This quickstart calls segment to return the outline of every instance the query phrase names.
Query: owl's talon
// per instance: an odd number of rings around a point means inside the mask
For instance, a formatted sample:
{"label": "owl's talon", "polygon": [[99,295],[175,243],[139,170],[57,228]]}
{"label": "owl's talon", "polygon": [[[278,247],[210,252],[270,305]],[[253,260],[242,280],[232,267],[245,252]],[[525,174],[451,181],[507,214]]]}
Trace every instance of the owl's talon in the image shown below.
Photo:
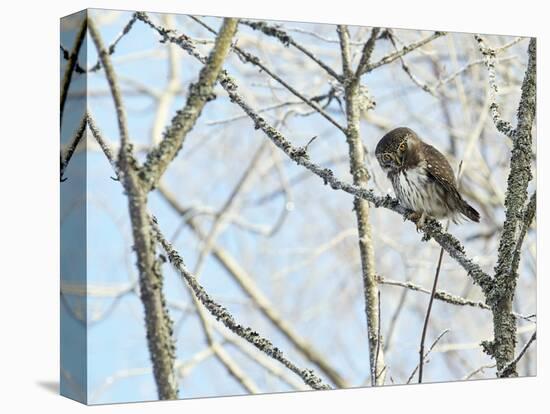
{"label": "owl's talon", "polygon": [[416,223],[420,218],[421,217],[421,213],[413,211],[414,212],[409,213],[406,218]]}
{"label": "owl's talon", "polygon": [[423,211],[422,213],[417,212],[413,212],[409,214],[407,218],[415,223],[417,232],[420,232],[422,228],[423,228],[425,224],[426,215]]}

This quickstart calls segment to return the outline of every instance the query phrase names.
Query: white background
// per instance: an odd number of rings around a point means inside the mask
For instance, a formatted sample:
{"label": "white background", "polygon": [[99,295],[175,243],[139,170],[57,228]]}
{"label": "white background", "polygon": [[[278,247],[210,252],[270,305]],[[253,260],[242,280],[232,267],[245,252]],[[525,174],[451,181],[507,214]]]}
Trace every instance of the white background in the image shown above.
{"label": "white background", "polygon": [[[550,113],[547,102],[541,92],[547,90],[549,27],[544,1],[422,1],[390,0],[383,2],[340,0],[328,3],[295,0],[255,1],[236,0],[152,1],[133,0],[44,2],[33,8],[30,2],[18,1],[3,4],[1,24],[0,102],[2,106],[0,146],[2,187],[0,241],[1,276],[0,317],[0,411],[9,413],[36,410],[59,413],[78,413],[87,409],[96,412],[196,412],[200,411],[261,412],[332,412],[337,411],[372,412],[378,410],[417,412],[517,412],[534,408],[548,398],[548,348],[546,344],[546,318],[548,306],[542,296],[548,289],[544,280],[548,229],[544,214],[546,173],[547,125],[542,114]],[[386,387],[382,389],[365,389],[193,400],[158,403],[144,403],[88,408],[59,396],[50,387],[58,380],[59,242],[58,216],[59,206],[59,146],[58,142],[59,74],[59,17],[87,7],[104,7],[165,12],[279,19],[423,29],[537,36],[538,56],[538,222],[539,279],[538,294],[538,378],[478,381],[463,383]]]}

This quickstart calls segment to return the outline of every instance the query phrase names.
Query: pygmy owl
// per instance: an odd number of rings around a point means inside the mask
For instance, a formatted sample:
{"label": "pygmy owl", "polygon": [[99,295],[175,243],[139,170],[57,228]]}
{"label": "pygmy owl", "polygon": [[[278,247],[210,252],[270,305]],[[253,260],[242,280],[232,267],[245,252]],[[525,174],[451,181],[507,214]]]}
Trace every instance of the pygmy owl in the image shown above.
{"label": "pygmy owl", "polygon": [[417,222],[417,228],[421,228],[427,216],[438,219],[449,218],[455,222],[463,216],[476,222],[480,221],[480,214],[464,200],[458,191],[455,176],[451,167],[445,156],[432,146],[422,141],[414,131],[405,127],[399,127],[385,134],[377,145],[375,152],[378,161],[392,183],[396,195],[400,203],[414,211],[410,218]]}

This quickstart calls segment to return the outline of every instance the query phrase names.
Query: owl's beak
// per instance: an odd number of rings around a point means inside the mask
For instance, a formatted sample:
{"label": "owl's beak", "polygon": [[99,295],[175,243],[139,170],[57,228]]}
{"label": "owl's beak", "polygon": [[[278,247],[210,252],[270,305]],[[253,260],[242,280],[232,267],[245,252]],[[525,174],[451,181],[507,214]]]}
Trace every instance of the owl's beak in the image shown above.
{"label": "owl's beak", "polygon": [[401,166],[402,164],[400,157],[395,154],[392,155],[395,162],[398,166]]}

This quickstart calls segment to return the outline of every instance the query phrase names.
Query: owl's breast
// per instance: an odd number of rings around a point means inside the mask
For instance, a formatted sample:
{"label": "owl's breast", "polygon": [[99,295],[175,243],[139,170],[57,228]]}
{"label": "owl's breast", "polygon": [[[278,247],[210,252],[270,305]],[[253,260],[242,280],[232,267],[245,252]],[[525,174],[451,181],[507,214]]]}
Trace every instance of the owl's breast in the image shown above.
{"label": "owl's breast", "polygon": [[399,171],[390,176],[397,198],[404,206],[416,212],[426,212],[430,217],[443,218],[449,214],[449,209],[445,199],[443,188],[428,176],[428,172],[425,165],[421,163],[418,167],[405,169]]}
{"label": "owl's breast", "polygon": [[391,176],[392,183],[397,197],[401,203],[407,207],[416,211],[423,210],[420,208],[423,203],[423,195],[428,179],[424,169],[419,167],[402,169]]}

